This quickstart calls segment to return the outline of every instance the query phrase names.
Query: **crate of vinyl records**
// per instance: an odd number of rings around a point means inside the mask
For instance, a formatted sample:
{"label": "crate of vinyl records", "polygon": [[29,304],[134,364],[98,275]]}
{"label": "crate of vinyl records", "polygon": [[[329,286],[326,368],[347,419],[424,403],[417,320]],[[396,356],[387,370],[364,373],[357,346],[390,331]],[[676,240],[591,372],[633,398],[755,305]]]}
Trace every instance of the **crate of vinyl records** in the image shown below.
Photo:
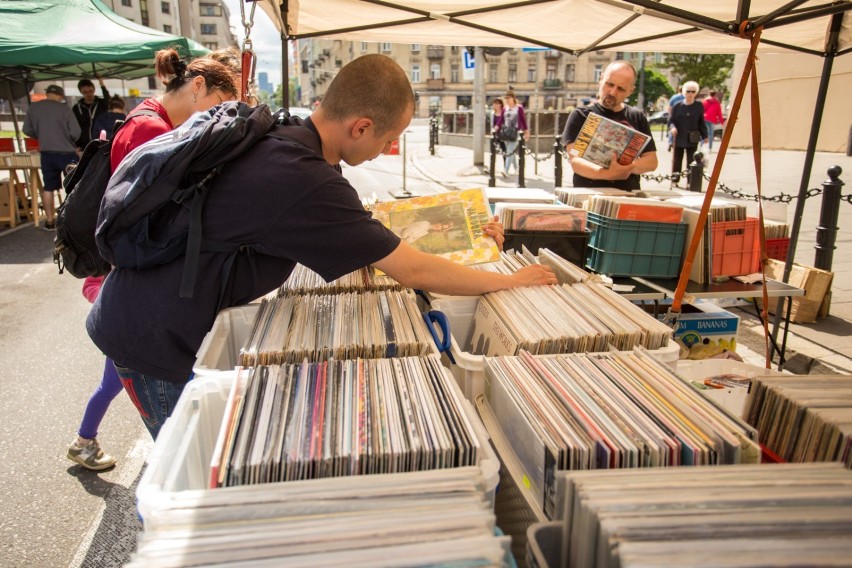
{"label": "crate of vinyl records", "polygon": [[[663,222],[622,219],[589,212],[588,218],[591,229],[587,267],[596,272],[614,276],[641,276],[661,278],[669,278],[677,276],[680,270],[687,225],[678,221]],[[679,219],[679,213],[675,216]]]}
{"label": "crate of vinyl records", "polygon": [[505,235],[504,250],[521,250],[524,246],[534,255],[542,248],[546,248],[572,263],[583,265],[586,257],[589,234],[586,228],[586,211],[580,208],[559,204],[539,204],[506,202],[495,204],[495,212],[505,227]]}

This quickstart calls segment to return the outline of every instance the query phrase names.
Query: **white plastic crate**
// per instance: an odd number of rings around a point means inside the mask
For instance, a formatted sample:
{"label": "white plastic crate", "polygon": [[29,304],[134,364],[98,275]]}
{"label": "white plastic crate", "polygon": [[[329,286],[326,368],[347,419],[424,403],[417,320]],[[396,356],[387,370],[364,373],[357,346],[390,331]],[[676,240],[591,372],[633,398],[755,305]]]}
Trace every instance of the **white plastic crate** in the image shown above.
{"label": "white plastic crate", "polygon": [[[442,359],[456,379],[466,398],[471,401],[484,392],[484,377],[485,357],[481,355],[475,355],[460,348],[460,343],[466,341],[470,331],[479,297],[448,297],[436,298],[431,301],[432,309],[443,312],[447,317],[451,334],[451,346],[450,353],[456,364],[451,363],[447,354],[442,354]],[[650,355],[673,370],[678,369],[679,345],[672,339],[667,346],[659,349],[647,351]]]}
{"label": "white plastic crate", "polygon": [[[258,485],[212,489],[208,489],[209,467],[230,390],[236,375],[234,371],[213,376],[203,376],[188,382],[171,416],[163,426],[147,461],[147,466],[137,488],[137,507],[147,530],[168,522],[170,511],[219,504],[236,504],[247,501],[247,495],[256,493]],[[489,442],[488,435],[480,419],[467,401],[462,401],[464,409],[475,431],[482,450],[479,465],[487,488],[486,496],[493,508],[499,477],[500,463]],[[263,484],[264,492],[271,497],[285,482]],[[400,473],[391,475],[405,476],[414,474]]]}
{"label": "white plastic crate", "polygon": [[196,355],[196,361],[192,371],[196,377],[208,376],[223,371],[232,371],[239,363],[240,350],[249,337],[254,321],[260,308],[260,304],[249,304],[243,306],[228,308],[219,312],[210,331],[206,335]]}
{"label": "white plastic crate", "polygon": [[[718,375],[729,374],[736,374],[750,379],[755,377],[783,375],[787,373],[729,359],[706,359],[702,360],[680,360],[676,373],[684,379],[702,384],[704,379]],[[749,389],[733,387],[731,388],[699,390],[705,397],[712,400],[736,417],[742,418]]]}

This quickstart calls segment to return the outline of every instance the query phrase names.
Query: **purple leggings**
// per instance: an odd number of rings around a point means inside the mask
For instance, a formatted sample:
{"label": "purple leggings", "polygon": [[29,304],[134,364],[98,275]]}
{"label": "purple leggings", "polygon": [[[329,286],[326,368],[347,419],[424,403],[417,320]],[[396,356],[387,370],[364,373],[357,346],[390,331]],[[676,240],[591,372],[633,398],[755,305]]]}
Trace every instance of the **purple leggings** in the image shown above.
{"label": "purple leggings", "polygon": [[106,357],[103,375],[100,384],[89,400],[78,433],[81,437],[91,439],[97,436],[99,426],[112,400],[123,390],[123,386],[119,378],[112,360]]}

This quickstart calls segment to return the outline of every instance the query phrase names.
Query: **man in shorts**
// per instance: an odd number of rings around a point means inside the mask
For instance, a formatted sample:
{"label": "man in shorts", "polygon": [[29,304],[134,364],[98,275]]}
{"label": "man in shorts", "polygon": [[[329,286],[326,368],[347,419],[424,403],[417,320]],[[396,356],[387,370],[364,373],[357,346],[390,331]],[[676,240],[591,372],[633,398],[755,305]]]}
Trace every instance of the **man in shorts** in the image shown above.
{"label": "man in shorts", "polygon": [[51,231],[55,230],[55,200],[54,193],[62,188],[62,176],[68,166],[76,162],[78,158],[76,141],[81,133],[81,128],[74,114],[65,102],[65,93],[60,85],[49,85],[46,89],[46,98],[31,105],[26,114],[23,131],[28,136],[38,139],[44,185],[42,200],[46,217],[45,230]]}

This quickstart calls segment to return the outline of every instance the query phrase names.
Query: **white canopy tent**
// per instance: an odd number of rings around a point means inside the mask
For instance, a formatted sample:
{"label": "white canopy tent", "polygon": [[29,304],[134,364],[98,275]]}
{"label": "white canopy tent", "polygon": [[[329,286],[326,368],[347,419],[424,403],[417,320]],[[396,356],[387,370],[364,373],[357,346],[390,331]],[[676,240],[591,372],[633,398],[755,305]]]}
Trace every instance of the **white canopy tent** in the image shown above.
{"label": "white canopy tent", "polygon": [[[834,58],[852,52],[852,0],[713,0],[705,2],[693,0],[375,0],[256,0],[281,32],[283,57],[282,78],[286,85],[288,78],[286,40],[318,37],[361,41],[507,47],[541,46],[577,55],[594,50],[604,50],[732,54],[749,52],[751,46],[749,34],[757,28],[762,27],[757,54],[792,52],[807,53],[824,58],[800,187],[784,278],[788,280],[794,255]],[[286,88],[284,106],[290,106]]]}

